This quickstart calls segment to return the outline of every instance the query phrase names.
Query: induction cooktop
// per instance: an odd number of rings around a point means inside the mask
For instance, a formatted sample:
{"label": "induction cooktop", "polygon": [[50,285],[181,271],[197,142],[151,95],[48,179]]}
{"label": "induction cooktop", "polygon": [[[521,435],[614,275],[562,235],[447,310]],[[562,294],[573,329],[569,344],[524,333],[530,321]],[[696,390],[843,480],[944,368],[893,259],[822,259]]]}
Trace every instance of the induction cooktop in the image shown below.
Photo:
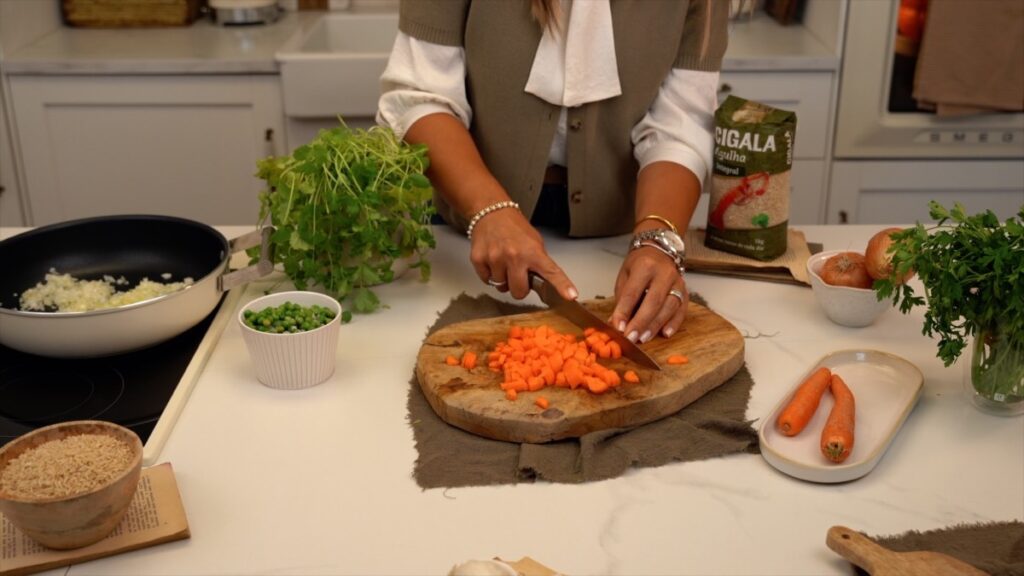
{"label": "induction cooktop", "polygon": [[48,425],[74,420],[104,420],[125,426],[138,434],[144,445],[143,466],[154,463],[200,372],[228,320],[235,299],[230,292],[203,321],[180,335],[155,346],[126,354],[94,359],[55,359],[26,354],[0,345],[0,446],[28,432]]}

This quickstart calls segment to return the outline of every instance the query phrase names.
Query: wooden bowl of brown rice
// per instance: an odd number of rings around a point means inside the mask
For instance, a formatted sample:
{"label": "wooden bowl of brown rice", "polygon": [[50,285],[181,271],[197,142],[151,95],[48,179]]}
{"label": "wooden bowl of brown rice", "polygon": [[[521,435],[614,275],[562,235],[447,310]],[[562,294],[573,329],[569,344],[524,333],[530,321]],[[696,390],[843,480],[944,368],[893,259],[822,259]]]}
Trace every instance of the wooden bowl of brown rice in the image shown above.
{"label": "wooden bowl of brown rice", "polygon": [[104,421],[74,421],[44,427],[17,438],[0,449],[0,511],[21,531],[44,546],[56,549],[69,549],[83,547],[103,539],[118,526],[135,495],[140,475],[143,449],[140,438],[129,429]]}

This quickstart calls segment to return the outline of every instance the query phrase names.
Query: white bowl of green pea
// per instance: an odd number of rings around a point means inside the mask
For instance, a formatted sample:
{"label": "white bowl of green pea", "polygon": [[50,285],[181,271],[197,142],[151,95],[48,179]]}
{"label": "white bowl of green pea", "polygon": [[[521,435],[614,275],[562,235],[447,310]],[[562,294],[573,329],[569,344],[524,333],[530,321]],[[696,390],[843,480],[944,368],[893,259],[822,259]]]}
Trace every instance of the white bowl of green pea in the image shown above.
{"label": "white bowl of green pea", "polygon": [[342,311],[340,303],[332,297],[319,293],[303,291],[291,291],[267,295],[253,300],[241,308],[237,318],[259,382],[269,387],[283,389],[300,389],[310,387],[329,379],[335,370],[338,337]]}

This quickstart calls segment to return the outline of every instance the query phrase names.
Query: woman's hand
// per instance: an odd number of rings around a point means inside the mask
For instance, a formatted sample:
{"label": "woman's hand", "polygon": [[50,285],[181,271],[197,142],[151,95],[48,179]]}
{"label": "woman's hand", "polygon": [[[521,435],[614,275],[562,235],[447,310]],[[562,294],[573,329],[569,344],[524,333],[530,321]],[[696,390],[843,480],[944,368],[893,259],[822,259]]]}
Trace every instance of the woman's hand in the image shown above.
{"label": "woman's hand", "polygon": [[524,299],[530,291],[528,272],[533,271],[539,274],[553,285],[564,298],[577,299],[578,291],[563,271],[550,257],[545,250],[542,237],[530,224],[522,213],[513,209],[503,209],[494,212],[481,219],[473,229],[470,259],[480,279],[503,292],[510,292],[515,299]]}
{"label": "woman's hand", "polygon": [[684,279],[679,273],[672,259],[654,247],[641,247],[628,253],[619,272],[615,286],[616,305],[609,322],[625,334],[630,341],[643,343],[647,342],[660,332],[666,338],[675,333],[684,320],[689,298]]}

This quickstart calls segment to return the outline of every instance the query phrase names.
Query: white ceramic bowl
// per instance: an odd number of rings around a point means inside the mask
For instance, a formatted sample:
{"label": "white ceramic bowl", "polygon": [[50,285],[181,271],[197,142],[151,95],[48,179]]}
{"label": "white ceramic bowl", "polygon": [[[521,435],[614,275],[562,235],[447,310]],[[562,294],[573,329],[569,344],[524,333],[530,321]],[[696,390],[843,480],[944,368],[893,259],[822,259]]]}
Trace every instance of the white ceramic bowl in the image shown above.
{"label": "white ceramic bowl", "polygon": [[[338,301],[327,295],[305,291],[289,291],[264,296],[253,300],[241,308],[237,318],[258,379],[262,383],[272,388],[287,389],[300,389],[313,386],[326,380],[333,374],[336,363],[336,355],[342,308]],[[306,332],[276,334],[260,332],[247,326],[244,321],[244,313],[248,310],[258,311],[270,307],[278,306],[288,301],[304,306],[317,304],[335,311],[335,318],[326,325]]]}
{"label": "white ceramic bowl", "polygon": [[826,260],[835,255],[849,250],[834,250],[819,253],[810,257],[806,264],[815,298],[830,320],[838,324],[850,327],[863,327],[874,323],[883,312],[893,306],[890,299],[879,301],[874,290],[830,285],[823,281],[820,274]]}

